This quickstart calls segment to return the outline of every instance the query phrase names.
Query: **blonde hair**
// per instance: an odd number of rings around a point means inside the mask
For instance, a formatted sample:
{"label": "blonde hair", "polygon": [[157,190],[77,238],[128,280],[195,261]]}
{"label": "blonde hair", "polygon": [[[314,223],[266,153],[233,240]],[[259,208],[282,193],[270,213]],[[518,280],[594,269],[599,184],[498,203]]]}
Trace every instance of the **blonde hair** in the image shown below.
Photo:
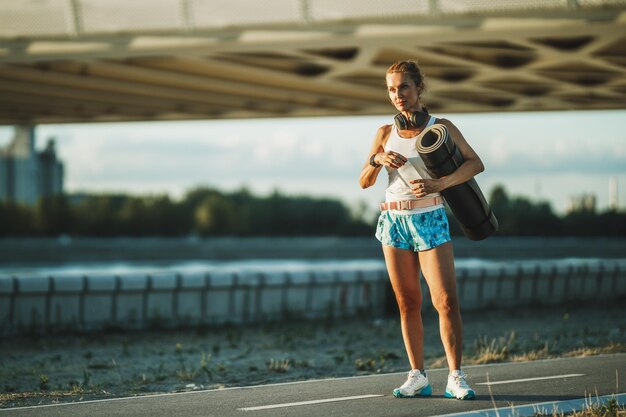
{"label": "blonde hair", "polygon": [[408,75],[414,82],[417,88],[418,94],[418,98],[425,91],[426,87],[423,76],[422,72],[419,67],[417,62],[412,60],[401,60],[403,61],[398,61],[393,64],[387,69],[386,74],[397,73],[403,73]]}

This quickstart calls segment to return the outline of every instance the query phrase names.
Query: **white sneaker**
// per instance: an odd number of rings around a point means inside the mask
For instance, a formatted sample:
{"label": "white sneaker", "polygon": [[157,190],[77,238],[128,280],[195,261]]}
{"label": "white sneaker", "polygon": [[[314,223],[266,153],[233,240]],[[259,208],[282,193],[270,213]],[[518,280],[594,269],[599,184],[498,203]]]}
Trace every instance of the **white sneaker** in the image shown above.
{"label": "white sneaker", "polygon": [[408,375],[407,381],[399,388],[394,389],[393,394],[396,398],[411,398],[421,396],[430,396],[433,392],[426,375],[421,373],[420,370],[411,370]]}
{"label": "white sneaker", "polygon": [[466,377],[465,373],[459,370],[455,370],[449,374],[448,379],[447,386],[445,392],[445,397],[450,398],[455,398],[461,400],[467,400],[476,398],[474,390],[470,388],[466,381]]}

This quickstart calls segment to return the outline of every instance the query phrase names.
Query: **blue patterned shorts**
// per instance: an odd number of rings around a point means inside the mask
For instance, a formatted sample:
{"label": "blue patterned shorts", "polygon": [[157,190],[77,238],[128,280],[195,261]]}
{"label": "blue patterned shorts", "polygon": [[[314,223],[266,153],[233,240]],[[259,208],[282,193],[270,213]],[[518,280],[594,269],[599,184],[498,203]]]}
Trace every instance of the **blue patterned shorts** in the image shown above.
{"label": "blue patterned shorts", "polygon": [[382,244],[402,249],[411,250],[415,252],[431,249],[451,240],[449,230],[449,226],[447,216],[444,208],[439,208],[434,210],[422,213],[414,214],[398,214],[391,211],[383,211],[379,218],[376,233],[376,237]]}

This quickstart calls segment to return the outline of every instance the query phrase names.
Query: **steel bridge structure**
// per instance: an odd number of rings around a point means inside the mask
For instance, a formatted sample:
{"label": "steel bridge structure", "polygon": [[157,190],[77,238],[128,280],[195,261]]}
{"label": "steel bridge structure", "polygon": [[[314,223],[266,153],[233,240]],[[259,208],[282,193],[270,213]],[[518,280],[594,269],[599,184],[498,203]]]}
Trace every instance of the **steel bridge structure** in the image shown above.
{"label": "steel bridge structure", "polygon": [[384,70],[397,59],[418,59],[429,81],[424,99],[432,112],[447,113],[614,109],[626,108],[626,0],[361,0],[357,1],[313,0],[1,0],[0,5],[0,125],[48,123],[294,117],[385,114],[392,110],[385,93]]}

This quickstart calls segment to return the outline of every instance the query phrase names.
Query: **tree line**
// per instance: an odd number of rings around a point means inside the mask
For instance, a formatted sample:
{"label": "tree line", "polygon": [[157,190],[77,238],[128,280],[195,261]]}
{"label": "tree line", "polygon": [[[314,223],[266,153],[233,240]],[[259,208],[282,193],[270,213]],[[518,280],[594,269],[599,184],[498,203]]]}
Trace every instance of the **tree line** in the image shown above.
{"label": "tree line", "polygon": [[117,194],[77,195],[61,195],[40,199],[33,208],[5,201],[0,203],[0,236],[57,236],[61,235],[99,237],[132,236],[141,237],[158,236],[167,237],[186,236],[194,234],[204,236],[356,236],[365,234],[370,225],[338,200],[300,196],[286,196],[277,191],[266,197],[255,196],[245,189],[228,193],[209,188],[199,188],[190,191],[178,202],[165,195],[153,196],[137,196]]}
{"label": "tree line", "polygon": [[567,236],[576,237],[595,236],[622,237],[626,236],[626,211],[606,210],[598,213],[595,209],[579,209],[560,216],[554,213],[550,204],[544,201],[534,202],[524,197],[517,196],[510,197],[503,186],[496,186],[492,191],[489,198],[490,205],[498,220],[499,226],[498,234],[506,236]]}
{"label": "tree line", "polygon": [[[8,201],[0,201],[0,236],[49,237],[62,235],[92,237],[114,237],[121,236],[144,237],[173,237],[193,235],[206,236],[372,236],[376,220],[368,216],[365,205],[352,211],[342,202],[334,199],[284,195],[277,191],[266,197],[255,196],[245,189],[232,192],[224,192],[210,188],[198,188],[190,191],[178,202],[165,195],[155,196],[137,196],[118,194],[72,194],[43,198],[33,208]],[[581,210],[558,217],[547,202],[535,202],[523,197],[511,197],[501,185],[491,191],[489,202],[499,222],[498,236],[626,236],[626,213],[615,211],[598,212]],[[449,212],[452,235],[462,235],[460,228]]]}

